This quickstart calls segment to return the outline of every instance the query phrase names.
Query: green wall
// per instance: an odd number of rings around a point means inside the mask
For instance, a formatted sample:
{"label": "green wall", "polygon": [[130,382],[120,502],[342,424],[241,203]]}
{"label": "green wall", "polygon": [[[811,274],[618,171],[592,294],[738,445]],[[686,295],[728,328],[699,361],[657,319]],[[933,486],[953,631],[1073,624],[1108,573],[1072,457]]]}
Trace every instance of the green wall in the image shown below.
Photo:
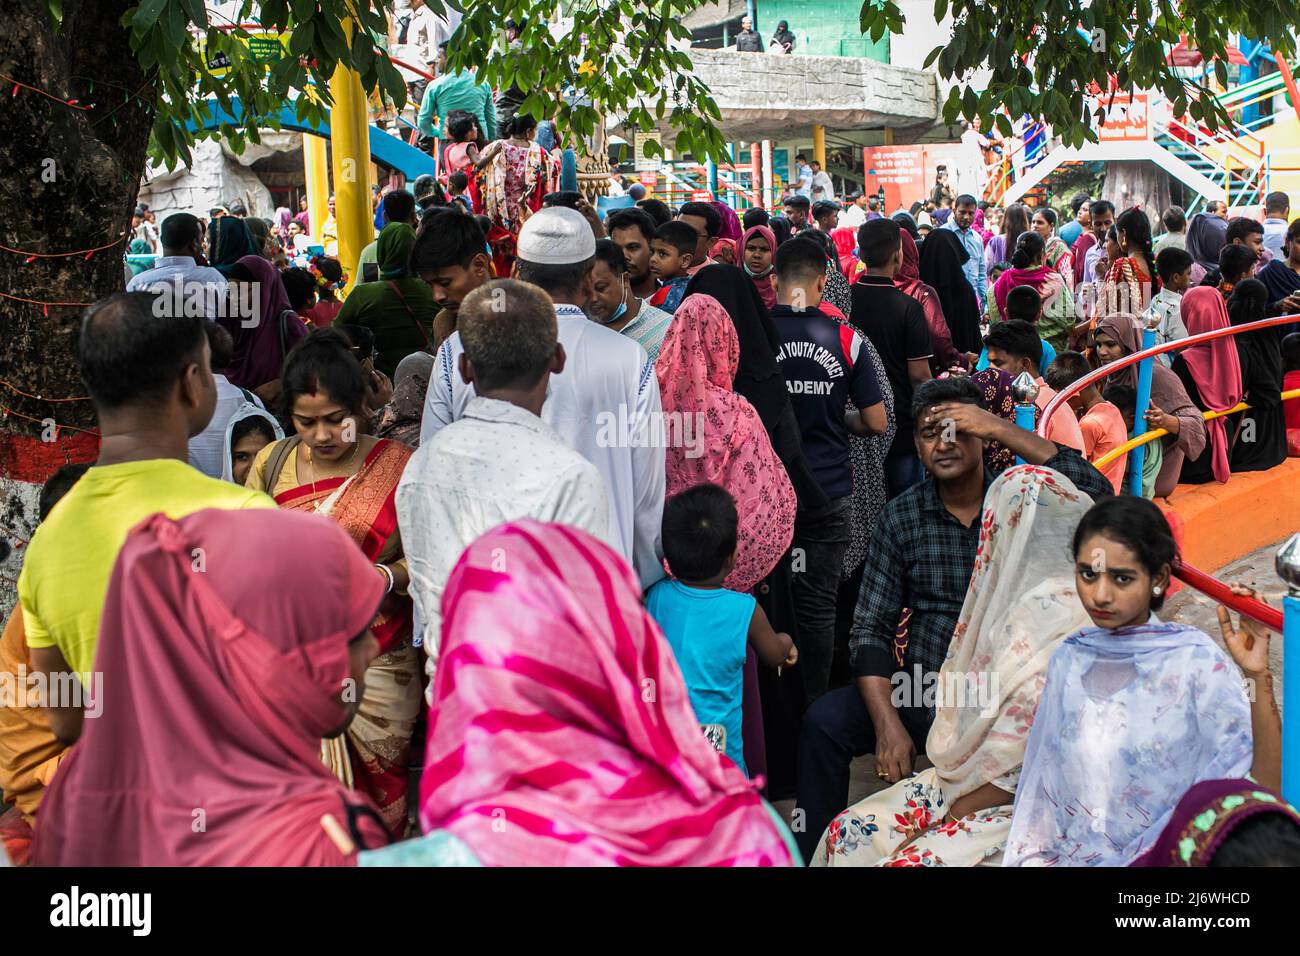
{"label": "green wall", "polygon": [[765,43],[769,43],[778,22],[783,19],[788,21],[790,30],[797,36],[794,54],[863,57],[879,62],[889,62],[889,42],[887,33],[877,44],[862,34],[859,25],[861,0],[757,0],[758,29]]}

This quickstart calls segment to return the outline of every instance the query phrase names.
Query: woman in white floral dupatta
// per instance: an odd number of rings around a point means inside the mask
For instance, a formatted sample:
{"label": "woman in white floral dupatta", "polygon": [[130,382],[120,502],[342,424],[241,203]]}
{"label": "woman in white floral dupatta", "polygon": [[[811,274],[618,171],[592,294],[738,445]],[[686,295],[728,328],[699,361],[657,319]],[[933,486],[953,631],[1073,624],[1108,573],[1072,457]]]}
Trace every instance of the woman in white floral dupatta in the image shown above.
{"label": "woman in white floral dupatta", "polygon": [[927,740],[926,754],[934,766],[867,798],[833,819],[811,863],[815,866],[956,866],[999,865],[1011,820],[1012,802],[1030,728],[1051,655],[1060,641],[1089,622],[1076,593],[1072,558],[1066,543],[1093,502],[1064,476],[1046,467],[1020,466],[1005,471],[986,494],[979,549],[967,595],[945,660],[934,686],[911,690],[935,695],[936,716]]}

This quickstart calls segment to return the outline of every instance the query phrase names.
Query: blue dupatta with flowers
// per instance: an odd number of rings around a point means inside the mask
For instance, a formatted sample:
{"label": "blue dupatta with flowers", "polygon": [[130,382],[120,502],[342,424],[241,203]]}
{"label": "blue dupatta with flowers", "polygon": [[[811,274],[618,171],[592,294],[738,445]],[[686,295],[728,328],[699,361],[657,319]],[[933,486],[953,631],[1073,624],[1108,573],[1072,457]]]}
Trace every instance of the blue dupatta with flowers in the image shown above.
{"label": "blue dupatta with flowers", "polygon": [[1117,629],[1089,627],[1068,636],[1052,656],[1028,743],[1004,860],[1005,866],[1116,866],[1131,863],[1157,840],[1182,795],[1198,781],[1247,775],[1253,756],[1250,708],[1241,674],[1231,659],[1207,634],[1186,625],[1160,623],[1153,618],[1148,624]]}

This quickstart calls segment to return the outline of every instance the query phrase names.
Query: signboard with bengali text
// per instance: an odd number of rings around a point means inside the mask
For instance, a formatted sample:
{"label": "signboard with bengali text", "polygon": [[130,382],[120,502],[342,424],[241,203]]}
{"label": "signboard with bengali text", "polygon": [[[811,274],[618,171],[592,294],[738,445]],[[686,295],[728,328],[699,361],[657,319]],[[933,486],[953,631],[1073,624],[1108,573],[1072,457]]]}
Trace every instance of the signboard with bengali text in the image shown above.
{"label": "signboard with bengali text", "polygon": [[[1104,95],[1097,98],[1091,106],[1100,142],[1122,142],[1145,141],[1149,139],[1149,97],[1147,93],[1138,93],[1131,96],[1120,91],[1112,95]],[[1099,110],[1102,116],[1097,116]]]}
{"label": "signboard with bengali text", "polygon": [[957,166],[961,144],[938,144],[864,147],[865,192],[869,195],[884,191],[884,212],[888,214],[899,208],[908,208],[912,203],[926,198],[934,184],[938,165],[945,165],[952,181]]}
{"label": "signboard with bengali text", "polygon": [[653,142],[662,146],[661,132],[654,130],[647,132],[637,131],[634,135],[634,169],[638,172],[658,172],[662,164],[662,148],[657,154],[652,156],[646,154],[646,143]]}

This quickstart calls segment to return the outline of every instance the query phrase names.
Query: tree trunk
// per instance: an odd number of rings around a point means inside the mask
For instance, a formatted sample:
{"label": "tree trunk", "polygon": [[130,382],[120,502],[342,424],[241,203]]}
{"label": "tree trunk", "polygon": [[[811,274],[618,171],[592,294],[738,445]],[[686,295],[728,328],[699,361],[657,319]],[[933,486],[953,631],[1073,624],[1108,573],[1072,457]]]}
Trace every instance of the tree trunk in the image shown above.
{"label": "tree trunk", "polygon": [[1160,216],[1170,204],[1170,178],[1168,173],[1149,160],[1134,161],[1116,161],[1107,163],[1103,192],[1104,197],[1115,204],[1117,213],[1136,205],[1141,207],[1152,224],[1153,234],[1159,229]]}
{"label": "tree trunk", "polygon": [[[8,6],[0,41],[0,244],[29,254],[0,250],[0,534],[15,544],[15,556],[0,568],[0,608],[8,608],[24,545],[35,524],[34,498],[40,483],[63,462],[94,460],[98,446],[90,402],[66,400],[85,396],[73,353],[81,305],[44,303],[90,303],[124,288],[123,254],[129,241],[130,218],[143,170],[156,93],[153,78],[141,70],[121,21],[132,0],[64,0],[62,26],[57,32],[44,0],[26,0]],[[79,255],[28,260],[30,253],[62,253],[81,250]],[[113,244],[87,258],[84,251]],[[90,110],[68,106],[69,99]]]}

